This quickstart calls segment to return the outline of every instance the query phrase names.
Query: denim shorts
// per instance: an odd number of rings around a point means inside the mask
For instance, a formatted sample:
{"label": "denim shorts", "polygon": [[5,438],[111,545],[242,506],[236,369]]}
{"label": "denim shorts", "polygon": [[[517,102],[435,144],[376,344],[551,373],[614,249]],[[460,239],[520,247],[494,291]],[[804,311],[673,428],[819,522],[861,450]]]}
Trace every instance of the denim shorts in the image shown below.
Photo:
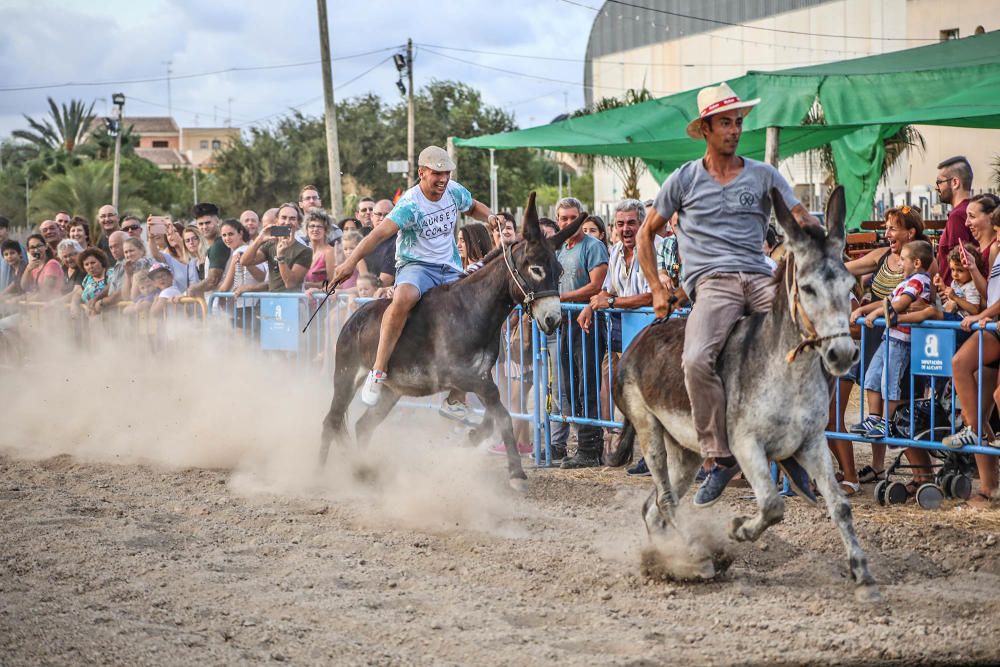
{"label": "denim shorts", "polygon": [[[910,343],[892,338],[884,339],[875,353],[870,364],[866,369],[864,389],[879,392],[885,400],[894,401],[901,399],[901,388],[904,376],[908,375],[910,366]],[[885,366],[885,360],[887,345],[889,359],[887,370]]]}
{"label": "denim shorts", "polygon": [[410,262],[397,269],[394,284],[398,286],[405,283],[415,286],[422,296],[430,289],[437,286],[453,283],[466,274],[448,265],[432,264],[417,262]]}

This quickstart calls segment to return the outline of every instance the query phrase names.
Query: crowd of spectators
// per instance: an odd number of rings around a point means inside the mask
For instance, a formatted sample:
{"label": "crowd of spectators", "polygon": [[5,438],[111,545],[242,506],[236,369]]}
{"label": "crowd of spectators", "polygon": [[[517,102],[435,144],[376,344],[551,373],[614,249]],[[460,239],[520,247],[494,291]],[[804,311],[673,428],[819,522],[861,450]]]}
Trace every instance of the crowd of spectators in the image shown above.
{"label": "crowd of spectators", "polygon": [[[0,217],[0,302],[28,301],[65,307],[72,317],[98,317],[109,311],[158,314],[186,298],[204,298],[211,293],[232,293],[226,305],[236,326],[258,331],[258,304],[245,293],[304,292],[315,302],[327,292],[327,279],[394,207],[389,199],[360,198],[353,216],[334,222],[323,208],[317,187],[304,186],[296,201],[225,220],[213,203],[196,204],[187,222],[163,216],[121,216],[111,204],[100,207],[94,228],[86,218],[59,210],[22,242],[9,238],[9,222]],[[997,241],[1000,224],[1000,201],[990,194],[971,196],[972,172],[965,158],[953,158],[940,164],[937,186],[941,201],[953,207],[934,251],[918,210],[907,206],[888,209],[884,222],[885,245],[845,264],[859,280],[852,321],[865,319],[865,376],[855,371],[840,380],[839,402],[832,400],[830,430],[844,423],[847,400],[855,383],[864,389],[868,416],[849,429],[872,443],[872,464],[856,469],[851,440],[831,440],[845,493],[857,493],[860,483],[882,480],[885,469],[885,410],[892,416],[909,395],[908,351],[909,327],[926,319],[955,320],[964,331],[953,363],[955,388],[962,406],[976,405],[978,381],[988,392],[997,386],[996,364],[1000,361],[1000,335],[971,333],[972,326],[1000,317],[1000,264]],[[548,372],[555,410],[594,421],[617,421],[609,386],[624,348],[622,310],[650,306],[653,296],[638,262],[635,243],[649,204],[629,198],[616,205],[611,221],[590,214],[578,231],[555,251],[563,269],[560,281],[561,300],[583,306],[566,317],[559,333],[548,338],[549,358],[558,361]],[[565,468],[598,466],[616,444],[616,430],[596,425],[555,422],[552,429],[552,455]],[[351,298],[392,297],[396,236],[381,243],[335,291]],[[464,269],[474,272],[491,249],[518,239],[518,222],[511,213],[500,212],[493,227],[475,221],[458,228],[456,242]],[[498,382],[508,383],[512,408],[526,405],[531,369],[522,351],[528,324],[514,313],[505,329],[507,335]],[[655,242],[659,280],[684,304],[683,263],[672,228],[675,219]],[[981,413],[963,407],[961,429],[945,443],[955,447],[978,443],[980,428],[986,441],[1000,446],[987,418],[994,404],[1000,405],[1000,387]],[[555,220],[544,218],[539,223],[546,237],[574,222],[585,209],[581,202],[569,196],[556,203]],[[977,456],[983,503],[997,490],[996,457]],[[930,462],[924,449],[906,452],[915,469],[914,485],[930,479]],[[763,250],[774,268],[786,249],[774,228],[767,229]],[[447,399],[441,411],[466,419],[465,397],[456,393]],[[530,452],[530,426],[520,421],[516,433],[521,454]],[[878,316],[889,321],[889,332],[874,324]],[[629,473],[647,473],[641,459]],[[889,373],[882,372],[887,352]]]}

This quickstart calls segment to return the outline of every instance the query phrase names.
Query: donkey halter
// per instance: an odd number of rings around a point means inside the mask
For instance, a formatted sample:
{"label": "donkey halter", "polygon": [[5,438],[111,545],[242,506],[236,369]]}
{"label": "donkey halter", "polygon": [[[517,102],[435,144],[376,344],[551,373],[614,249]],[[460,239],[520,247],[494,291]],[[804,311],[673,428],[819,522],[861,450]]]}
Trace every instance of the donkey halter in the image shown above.
{"label": "donkey halter", "polygon": [[559,296],[558,290],[532,291],[523,277],[518,271],[513,261],[512,244],[502,243],[501,244],[505,265],[509,273],[515,284],[524,297],[522,303],[525,308],[527,313],[531,314],[532,305],[538,299],[551,296]]}
{"label": "donkey halter", "polygon": [[788,299],[790,314],[798,329],[801,341],[797,346],[788,352],[786,359],[788,363],[794,362],[800,352],[809,349],[814,349],[826,341],[844,337],[850,337],[849,331],[823,336],[819,336],[810,318],[802,306],[799,297],[799,288],[793,254],[788,253],[785,274],[785,288]]}

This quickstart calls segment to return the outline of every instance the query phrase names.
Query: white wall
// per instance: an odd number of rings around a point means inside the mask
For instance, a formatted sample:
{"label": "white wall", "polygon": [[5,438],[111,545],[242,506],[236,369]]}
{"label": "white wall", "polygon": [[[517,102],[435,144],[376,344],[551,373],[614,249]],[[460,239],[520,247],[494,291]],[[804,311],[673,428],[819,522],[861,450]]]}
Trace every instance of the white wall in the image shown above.
{"label": "white wall", "polygon": [[[846,59],[917,46],[926,42],[892,41],[800,35],[752,29],[760,27],[816,33],[862,35],[874,37],[937,36],[940,30],[959,27],[961,37],[971,35],[979,24],[990,30],[1000,27],[1000,14],[995,0],[970,0],[962,3],[960,18],[954,4],[937,0],[842,0],[762,19],[740,27],[723,27],[718,30],[608,55],[594,61],[592,70],[596,96],[607,96],[645,86],[659,97],[741,76],[750,70],[776,70]],[[938,161],[960,153],[969,157],[976,175],[976,187],[985,187],[991,170],[989,164],[1000,150],[1000,131],[919,126],[927,142],[927,154],[904,163],[890,175],[890,186],[895,192],[922,185],[933,186]],[[782,163],[782,172],[805,191],[824,180],[821,170],[801,156]],[[595,202],[609,204],[621,197],[621,181],[605,166],[595,168]],[[653,198],[659,186],[648,174],[639,184],[643,199]],[[660,20],[667,28],[669,15]]]}

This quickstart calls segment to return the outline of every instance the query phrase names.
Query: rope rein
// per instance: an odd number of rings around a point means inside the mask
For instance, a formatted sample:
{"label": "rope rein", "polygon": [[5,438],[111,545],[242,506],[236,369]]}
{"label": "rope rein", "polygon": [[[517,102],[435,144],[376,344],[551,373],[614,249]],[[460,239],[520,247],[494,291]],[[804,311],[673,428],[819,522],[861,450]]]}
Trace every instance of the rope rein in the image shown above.
{"label": "rope rein", "polygon": [[510,244],[502,243],[502,252],[506,268],[513,281],[524,297],[522,302],[528,314],[530,314],[533,302],[540,298],[550,296],[559,296],[559,290],[531,291],[526,282],[514,266],[512,246]]}
{"label": "rope rein", "polygon": [[844,337],[850,337],[850,332],[846,331],[824,336],[819,336],[811,320],[800,303],[797,273],[793,255],[789,251],[787,255],[785,275],[785,288],[789,306],[790,315],[798,330],[801,340],[799,344],[787,353],[786,358],[787,363],[793,363],[800,353],[808,349],[814,349],[824,342]]}

